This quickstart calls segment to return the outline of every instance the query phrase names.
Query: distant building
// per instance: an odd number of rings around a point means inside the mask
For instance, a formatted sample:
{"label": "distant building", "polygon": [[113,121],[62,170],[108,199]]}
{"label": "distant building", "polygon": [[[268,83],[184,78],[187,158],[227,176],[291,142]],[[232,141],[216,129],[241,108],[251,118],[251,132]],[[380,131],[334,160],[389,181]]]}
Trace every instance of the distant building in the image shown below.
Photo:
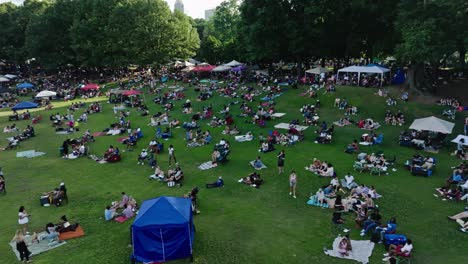
{"label": "distant building", "polygon": [[174,5],[174,10],[177,10],[183,13],[184,13],[184,5],[182,1],[183,0],[176,0],[175,4]]}
{"label": "distant building", "polygon": [[209,20],[214,14],[216,10],[214,7],[213,9],[211,9],[205,10],[205,20]]}

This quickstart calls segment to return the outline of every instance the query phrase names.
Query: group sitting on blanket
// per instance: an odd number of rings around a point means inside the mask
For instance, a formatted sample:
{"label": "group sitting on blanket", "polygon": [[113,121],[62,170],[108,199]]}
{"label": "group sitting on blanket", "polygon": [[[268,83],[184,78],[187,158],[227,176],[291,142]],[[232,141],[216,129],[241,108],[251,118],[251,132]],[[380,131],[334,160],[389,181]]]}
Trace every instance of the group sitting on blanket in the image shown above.
{"label": "group sitting on blanket", "polygon": [[121,193],[122,197],[119,201],[115,201],[111,203],[113,205],[109,206],[106,206],[106,208],[104,212],[104,218],[107,222],[119,216],[123,216],[128,219],[133,217],[138,209],[138,205],[136,201],[133,197],[128,195],[124,192]]}
{"label": "group sitting on blanket", "polygon": [[328,128],[323,128],[323,127],[315,132],[319,135],[315,138],[315,143],[326,144],[330,144],[331,142],[334,131],[334,125],[332,125]]}
{"label": "group sitting on blanket", "polygon": [[366,119],[361,119],[357,124],[358,127],[362,129],[371,130],[375,129],[379,127],[379,123],[375,122],[372,118],[368,118]]}
{"label": "group sitting on blanket", "polygon": [[167,173],[165,176],[163,171],[158,167],[156,167],[154,177],[150,175],[150,178],[155,179],[155,177],[160,180],[166,183],[168,187],[172,187],[176,186],[180,187],[182,185],[182,181],[184,177],[184,175],[183,171],[180,166],[177,162],[174,168],[172,168],[168,169]]}
{"label": "group sitting on blanket", "polygon": [[437,133],[435,136],[427,131],[423,131],[409,130],[410,131],[405,131],[400,134],[399,139],[399,145],[404,146],[414,147],[418,149],[423,149],[430,150],[428,149],[436,150],[441,148],[447,135],[442,133]]}
{"label": "group sitting on blanket", "polygon": [[261,179],[261,175],[256,172],[252,172],[254,173],[251,173],[246,177],[240,179],[239,182],[249,185],[253,187],[259,188],[263,183],[264,182],[262,178]]}
{"label": "group sitting on blanket", "polygon": [[307,167],[305,167],[305,169],[314,173],[319,176],[324,177],[331,177],[335,176],[335,173],[334,168],[332,164],[325,161],[323,161],[323,162],[315,158],[314,157],[313,161],[314,162]]}
{"label": "group sitting on blanket", "polygon": [[60,186],[51,191],[43,193],[40,198],[41,204],[43,206],[50,206],[51,204],[56,206],[60,206],[67,197],[67,190],[64,183],[61,183]]}
{"label": "group sitting on blanket", "polygon": [[396,114],[394,114],[389,110],[388,109],[385,115],[385,122],[388,126],[390,124],[394,126],[397,125],[402,126],[405,122],[405,118],[403,114],[399,111],[398,110]]}
{"label": "group sitting on blanket", "polygon": [[111,144],[108,149],[104,152],[103,158],[100,158],[94,155],[89,155],[89,158],[95,160],[96,162],[103,163],[107,162],[109,163],[113,163],[117,162],[121,160],[121,156],[119,148],[117,147],[114,148]]}
{"label": "group sitting on blanket", "polygon": [[447,106],[451,106],[455,108],[458,108],[461,104],[459,100],[455,98],[447,97],[443,97],[445,98],[441,98],[437,103],[439,105]]}
{"label": "group sitting on blanket", "polygon": [[387,161],[383,153],[376,153],[378,154],[373,153],[369,154],[365,153],[362,153],[358,154],[356,163],[360,163],[360,167],[362,167],[362,170],[371,170],[372,168],[376,168],[385,173],[388,171],[388,166],[391,165],[391,161]]}
{"label": "group sitting on blanket", "polygon": [[191,129],[186,132],[187,147],[195,147],[210,144],[212,138],[211,134],[208,130],[203,132],[199,129],[197,130],[196,131],[194,135]]}
{"label": "group sitting on blanket", "polygon": [[316,110],[316,106],[307,104],[308,105],[305,105],[300,108],[300,112],[303,114],[304,118],[304,124],[309,125],[317,125],[319,117],[317,112]]}
{"label": "group sitting on blanket", "polygon": [[24,120],[29,120],[31,117],[31,115],[29,111],[27,109],[25,113],[19,114],[18,114],[16,110],[13,110],[12,114],[9,116],[8,120],[10,121],[17,120],[15,121]]}

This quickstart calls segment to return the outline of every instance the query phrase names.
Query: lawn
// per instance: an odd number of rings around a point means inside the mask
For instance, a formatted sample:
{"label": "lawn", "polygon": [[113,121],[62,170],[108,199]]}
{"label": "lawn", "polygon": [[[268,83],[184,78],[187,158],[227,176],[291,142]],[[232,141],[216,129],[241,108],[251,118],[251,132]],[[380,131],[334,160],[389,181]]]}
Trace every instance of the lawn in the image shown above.
{"label": "lawn", "polygon": [[[81,131],[70,136],[56,135],[47,117],[54,112],[66,113],[65,106],[48,111],[38,111],[44,119],[35,126],[37,136],[21,143],[18,150],[0,151],[0,164],[4,169],[9,194],[0,196],[0,263],[17,263],[7,243],[17,228],[17,215],[19,206],[24,205],[32,215],[30,221],[30,230],[42,230],[47,222],[57,222],[60,216],[66,214],[68,218],[81,224],[87,236],[70,241],[65,246],[34,257],[34,263],[129,263],[129,228],[131,223],[106,222],[102,219],[105,206],[120,198],[120,192],[124,191],[134,196],[139,202],[161,195],[181,196],[195,186],[201,187],[223,175],[225,188],[208,189],[202,188],[199,194],[199,209],[202,214],[195,216],[196,234],[194,248],[194,263],[353,263],[325,256],[322,251],[324,246],[330,246],[336,234],[330,227],[331,210],[308,206],[306,202],[310,194],[329,181],[304,170],[314,157],[332,162],[340,178],[350,171],[356,156],[343,153],[344,147],[364,132],[356,127],[337,128],[331,145],[314,144],[314,127],[305,130],[306,140],[286,149],[286,172],[295,169],[298,173],[298,196],[295,200],[288,195],[288,177],[277,174],[276,159],[277,151],[261,155],[269,169],[260,171],[266,183],[258,190],[236,182],[253,170],[247,163],[258,155],[258,141],[239,143],[221,134],[222,128],[210,128],[201,120],[202,128],[212,131],[214,143],[224,137],[233,143],[229,162],[208,171],[201,171],[196,167],[211,158],[212,145],[193,148],[186,148],[183,128],[173,130],[174,138],[164,142],[165,147],[174,144],[178,160],[186,175],[182,188],[169,188],[160,182],[147,180],[152,171],[149,166],[138,166],[136,160],[138,153],[150,140],[155,133],[155,128],[147,126],[149,118],[140,116],[132,109],[130,119],[135,127],[140,126],[145,136],[139,141],[136,151],[123,153],[122,162],[115,164],[99,164],[89,159],[64,160],[60,157],[58,148],[65,139],[80,136],[87,127],[93,132],[100,131],[116,121],[110,104],[103,101],[104,113],[90,115],[88,124],[81,124]],[[384,144],[368,148],[368,152],[384,151],[387,157],[397,156],[396,171],[384,176],[353,172],[357,182],[375,186],[384,197],[377,201],[384,219],[397,216],[399,233],[405,234],[415,242],[414,263],[462,263],[466,261],[467,236],[459,231],[456,223],[447,220],[447,216],[462,211],[465,204],[441,201],[432,196],[434,189],[442,184],[450,172],[450,168],[460,162],[448,154],[455,148],[454,144],[437,154],[438,164],[433,177],[428,178],[411,176],[403,167],[403,161],[419,151],[398,146],[398,135],[415,118],[441,114],[442,108],[434,104],[404,103],[400,101],[396,107],[387,107],[383,98],[374,95],[374,89],[339,87],[336,94],[319,94],[322,106],[319,110],[320,118],[330,124],[342,117],[343,111],[332,107],[335,97],[345,97],[351,104],[359,106],[359,117],[372,117],[383,124],[385,111],[401,109],[408,119],[405,127],[384,125],[377,131],[384,134]],[[289,90],[277,100],[276,111],[288,113],[280,120],[286,122],[301,117],[299,107],[316,100],[299,96],[301,89]],[[60,207],[40,207],[39,194],[56,186],[63,181],[67,184],[70,202]],[[216,96],[204,102],[195,102],[196,93],[189,89],[185,93],[195,104],[194,111],[200,111],[204,105],[212,104],[216,112],[224,105],[235,100]],[[118,136],[97,137],[96,142],[90,144],[91,153],[101,156],[109,145],[121,146],[116,140]],[[268,133],[276,122],[268,121],[265,129],[245,122],[243,118],[234,118],[242,132],[252,131],[255,136]],[[32,159],[15,158],[16,152],[31,149],[46,152],[45,156]],[[353,223],[354,214],[345,215],[352,239],[361,239]],[[181,113],[182,101],[178,101],[171,115],[187,122],[191,117]],[[376,245],[370,263],[380,263],[384,246]],[[153,95],[144,94],[151,113],[161,111],[161,106],[152,102]],[[166,151],[157,157],[162,169],[168,169],[168,157]],[[454,133],[450,139],[462,131],[462,121],[465,116],[458,114]],[[0,112],[0,128],[8,125],[6,116]],[[8,135],[1,133],[0,145],[5,146]],[[23,129],[30,121],[17,121],[17,125]],[[239,113],[239,104],[231,107],[234,116]],[[175,263],[188,263],[187,259]]]}

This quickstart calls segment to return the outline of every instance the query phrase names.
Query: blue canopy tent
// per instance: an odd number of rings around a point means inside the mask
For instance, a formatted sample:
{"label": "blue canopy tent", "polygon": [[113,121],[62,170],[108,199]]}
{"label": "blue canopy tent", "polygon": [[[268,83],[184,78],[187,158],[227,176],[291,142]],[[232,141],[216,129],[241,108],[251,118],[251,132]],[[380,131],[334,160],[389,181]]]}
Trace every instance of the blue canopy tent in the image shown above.
{"label": "blue canopy tent", "polygon": [[13,107],[10,109],[15,110],[21,110],[26,109],[37,108],[38,106],[38,104],[31,102],[25,101],[17,104]]}
{"label": "blue canopy tent", "polygon": [[34,88],[34,85],[30,83],[24,82],[26,83],[22,83],[18,85],[17,86],[18,89],[29,89]]}
{"label": "blue canopy tent", "polygon": [[194,237],[194,228],[192,215],[191,202],[191,198],[182,198],[161,196],[153,199],[144,201],[134,222],[131,227],[131,234],[133,247],[132,260],[138,262],[162,262],[189,257],[192,258],[192,249]]}

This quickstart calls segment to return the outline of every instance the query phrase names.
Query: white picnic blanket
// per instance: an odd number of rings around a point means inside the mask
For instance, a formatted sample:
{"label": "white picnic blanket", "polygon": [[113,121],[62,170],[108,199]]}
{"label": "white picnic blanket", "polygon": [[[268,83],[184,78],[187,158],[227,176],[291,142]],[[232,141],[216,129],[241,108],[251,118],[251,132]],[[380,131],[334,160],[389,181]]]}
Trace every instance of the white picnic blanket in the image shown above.
{"label": "white picnic blanket", "polygon": [[235,141],[240,142],[251,141],[253,140],[253,136],[249,135],[241,135],[239,136],[235,136]]}
{"label": "white picnic blanket", "polygon": [[[25,241],[28,247],[28,249],[32,254],[31,256],[37,255],[41,253],[61,246],[66,244],[66,242],[64,241],[60,243],[55,244],[54,246],[52,243],[50,247],[48,239],[42,240],[38,243],[31,243],[31,242],[32,237],[29,235],[25,236],[25,237]],[[16,241],[15,243],[14,241],[9,243],[13,251],[19,260],[20,260],[20,256],[18,251],[16,249]],[[38,238],[42,235],[46,233],[44,232],[38,234]]]}
{"label": "white picnic blanket", "polygon": [[110,135],[117,135],[121,133],[121,130],[119,129],[112,130],[114,129],[110,130],[105,134]]}
{"label": "white picnic blanket", "polygon": [[274,127],[278,129],[288,129],[288,130],[292,127],[293,127],[299,131],[303,131],[307,129],[308,127],[309,126],[304,126],[296,125],[290,126],[290,124],[286,123],[280,123],[274,126]]}
{"label": "white picnic blanket", "polygon": [[364,264],[369,263],[369,258],[372,254],[373,249],[375,244],[369,240],[351,240],[352,251],[350,251],[348,256],[341,255],[338,251],[338,246],[342,238],[343,237],[339,236],[333,241],[333,249],[325,251],[325,254],[334,257],[345,259],[350,259]]}
{"label": "white picnic blanket", "polygon": [[217,164],[213,164],[211,161],[207,161],[209,162],[206,162],[198,166],[199,169],[202,170],[207,170],[213,168],[217,166]]}
{"label": "white picnic blanket", "polygon": [[284,116],[285,115],[287,114],[285,113],[273,113],[271,116],[275,118],[280,118]]}
{"label": "white picnic blanket", "polygon": [[36,157],[41,156],[45,154],[44,152],[37,152],[34,150],[29,150],[27,151],[18,152],[16,153],[16,157],[35,158],[33,157]]}

